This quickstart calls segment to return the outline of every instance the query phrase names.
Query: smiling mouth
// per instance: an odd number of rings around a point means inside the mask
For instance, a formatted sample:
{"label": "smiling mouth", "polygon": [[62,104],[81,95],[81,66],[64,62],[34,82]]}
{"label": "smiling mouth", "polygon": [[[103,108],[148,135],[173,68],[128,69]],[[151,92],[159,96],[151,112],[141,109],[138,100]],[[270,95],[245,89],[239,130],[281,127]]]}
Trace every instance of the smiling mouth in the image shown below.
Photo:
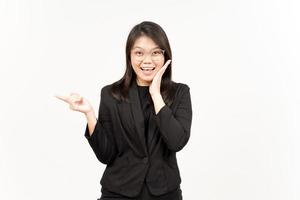
{"label": "smiling mouth", "polygon": [[151,71],[155,70],[155,67],[140,67],[141,70],[146,71]]}

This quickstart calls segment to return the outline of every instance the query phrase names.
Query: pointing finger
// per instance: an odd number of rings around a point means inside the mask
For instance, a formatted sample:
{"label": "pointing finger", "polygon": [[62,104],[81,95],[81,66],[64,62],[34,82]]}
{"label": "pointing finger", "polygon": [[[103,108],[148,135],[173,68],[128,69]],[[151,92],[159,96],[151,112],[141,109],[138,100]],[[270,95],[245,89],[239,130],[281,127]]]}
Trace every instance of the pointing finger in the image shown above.
{"label": "pointing finger", "polygon": [[55,97],[68,103],[69,103],[69,98],[61,95],[54,95]]}

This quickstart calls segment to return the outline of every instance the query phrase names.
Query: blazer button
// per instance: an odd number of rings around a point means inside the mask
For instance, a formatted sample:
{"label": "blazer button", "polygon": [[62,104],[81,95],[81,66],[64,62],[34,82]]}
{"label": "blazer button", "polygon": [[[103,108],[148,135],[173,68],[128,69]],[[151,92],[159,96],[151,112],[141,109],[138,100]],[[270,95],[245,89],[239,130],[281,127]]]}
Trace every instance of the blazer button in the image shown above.
{"label": "blazer button", "polygon": [[143,159],[143,163],[146,164],[148,163],[148,157],[144,157]]}

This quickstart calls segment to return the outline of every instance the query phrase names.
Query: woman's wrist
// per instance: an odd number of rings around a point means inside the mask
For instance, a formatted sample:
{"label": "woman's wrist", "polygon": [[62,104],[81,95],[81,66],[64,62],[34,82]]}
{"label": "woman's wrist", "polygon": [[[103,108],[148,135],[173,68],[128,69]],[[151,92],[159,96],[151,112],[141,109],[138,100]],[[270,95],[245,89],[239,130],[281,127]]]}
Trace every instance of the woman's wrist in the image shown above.
{"label": "woman's wrist", "polygon": [[96,118],[96,116],[94,110],[92,110],[87,112],[86,111],[85,115],[87,119]]}
{"label": "woman's wrist", "polygon": [[150,92],[150,94],[153,100],[154,99],[158,99],[162,98],[162,97],[161,93],[155,93],[151,94]]}
{"label": "woman's wrist", "polygon": [[151,95],[153,101],[155,112],[156,115],[160,110],[165,104],[165,103],[161,95],[162,94],[157,94],[155,95]]}

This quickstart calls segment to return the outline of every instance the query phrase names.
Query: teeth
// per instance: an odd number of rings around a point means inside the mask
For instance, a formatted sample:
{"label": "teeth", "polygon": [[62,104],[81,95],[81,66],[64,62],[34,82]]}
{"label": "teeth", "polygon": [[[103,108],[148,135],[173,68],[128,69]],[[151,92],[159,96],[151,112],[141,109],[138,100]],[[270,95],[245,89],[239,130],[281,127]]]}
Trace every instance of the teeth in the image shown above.
{"label": "teeth", "polygon": [[151,68],[143,67],[145,68],[141,67],[142,70],[151,71],[149,70],[154,70],[155,68],[156,67]]}

